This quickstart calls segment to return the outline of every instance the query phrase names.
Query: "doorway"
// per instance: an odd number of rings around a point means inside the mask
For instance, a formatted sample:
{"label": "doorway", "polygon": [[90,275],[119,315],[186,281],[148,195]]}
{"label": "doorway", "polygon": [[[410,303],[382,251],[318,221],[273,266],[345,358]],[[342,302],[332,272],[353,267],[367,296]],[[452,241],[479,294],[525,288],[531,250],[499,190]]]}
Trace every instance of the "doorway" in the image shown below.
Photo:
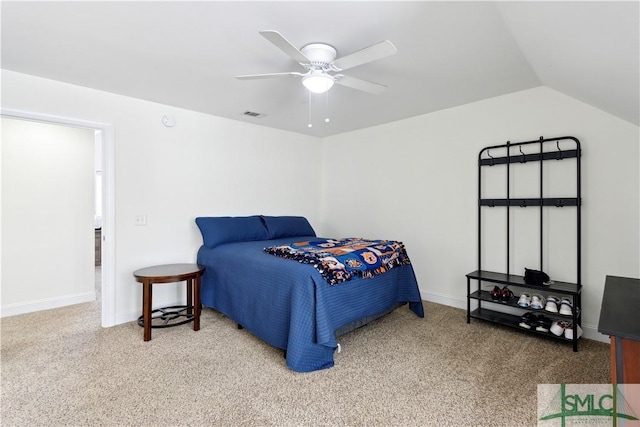
{"label": "doorway", "polygon": [[[115,289],[114,285],[115,265],[114,228],[115,224],[114,205],[114,172],[115,152],[112,125],[78,119],[2,108],[1,113],[3,118],[23,120],[39,123],[57,125],[65,127],[88,130],[93,132],[95,146],[100,148],[101,193],[102,214],[100,220],[101,231],[100,240],[101,248],[100,277],[91,276],[101,281],[100,292],[101,322],[103,327],[115,326]],[[37,310],[39,304],[31,304],[31,311]],[[9,311],[3,305],[3,316]],[[91,169],[95,168],[92,162]]]}

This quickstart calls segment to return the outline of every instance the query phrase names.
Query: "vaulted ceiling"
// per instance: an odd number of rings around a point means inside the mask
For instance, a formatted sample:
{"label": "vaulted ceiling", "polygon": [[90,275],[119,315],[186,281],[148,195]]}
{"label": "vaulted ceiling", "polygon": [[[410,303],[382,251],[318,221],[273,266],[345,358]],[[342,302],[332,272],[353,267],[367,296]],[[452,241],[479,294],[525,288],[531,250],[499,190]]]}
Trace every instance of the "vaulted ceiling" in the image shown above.
{"label": "vaulted ceiling", "polygon": [[[15,71],[257,124],[321,137],[390,122],[542,85],[547,86],[639,126],[640,118],[640,2],[534,2],[329,1],[129,2],[2,2],[2,68]],[[383,94],[375,95],[336,85],[327,94],[310,96],[297,77],[243,81],[236,79],[236,75],[305,70],[257,32],[276,29],[298,48],[315,41],[331,44],[342,57],[387,38],[399,49],[395,55],[347,70],[343,73],[389,86]],[[259,119],[242,114],[247,111],[263,114]]]}

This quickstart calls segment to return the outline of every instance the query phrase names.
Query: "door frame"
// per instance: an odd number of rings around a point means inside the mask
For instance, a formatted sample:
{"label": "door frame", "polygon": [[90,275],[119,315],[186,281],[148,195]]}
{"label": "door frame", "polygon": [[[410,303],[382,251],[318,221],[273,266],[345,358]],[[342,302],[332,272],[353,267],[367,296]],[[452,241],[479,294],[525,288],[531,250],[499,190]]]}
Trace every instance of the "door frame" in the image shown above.
{"label": "door frame", "polygon": [[115,326],[115,207],[115,146],[113,126],[111,124],[53,115],[30,111],[19,110],[1,107],[0,113],[2,117],[94,130],[96,138],[101,138],[102,156],[102,205],[103,209],[102,228],[102,269],[101,298],[102,302],[101,311],[101,327]]}

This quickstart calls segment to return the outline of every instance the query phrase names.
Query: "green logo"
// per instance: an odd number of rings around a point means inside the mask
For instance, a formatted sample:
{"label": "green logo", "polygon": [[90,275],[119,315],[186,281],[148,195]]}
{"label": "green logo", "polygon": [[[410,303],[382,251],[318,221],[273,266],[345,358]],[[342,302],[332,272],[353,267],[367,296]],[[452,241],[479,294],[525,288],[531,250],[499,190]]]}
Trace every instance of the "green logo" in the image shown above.
{"label": "green logo", "polygon": [[[575,425],[602,425],[617,426],[621,420],[635,421],[639,420],[632,407],[621,392],[621,388],[629,389],[637,385],[576,384],[571,386],[569,391],[566,384],[544,384],[538,386],[538,399],[539,421],[559,420],[562,427],[566,426],[568,421]],[[541,412],[541,405],[544,401],[549,402]],[[639,389],[634,389],[632,395],[637,396]],[[548,423],[538,422],[540,426],[544,426]],[[622,421],[627,426],[626,421]]]}

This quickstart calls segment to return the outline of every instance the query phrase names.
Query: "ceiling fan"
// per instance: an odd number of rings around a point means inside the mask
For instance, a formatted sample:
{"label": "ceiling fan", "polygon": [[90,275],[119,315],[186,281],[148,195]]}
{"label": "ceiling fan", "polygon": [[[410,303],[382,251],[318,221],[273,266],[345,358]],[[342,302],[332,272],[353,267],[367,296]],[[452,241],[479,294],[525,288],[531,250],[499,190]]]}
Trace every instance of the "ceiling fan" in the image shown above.
{"label": "ceiling fan", "polygon": [[292,76],[297,77],[302,77],[302,84],[313,93],[323,93],[329,90],[334,83],[373,94],[382,93],[387,87],[383,85],[339,73],[344,70],[348,69],[392,55],[398,50],[390,41],[385,40],[343,57],[337,58],[337,52],[335,48],[327,44],[321,43],[308,44],[300,49],[297,48],[278,32],[270,29],[258,32],[282,51],[305,68],[307,72],[289,72],[247,75],[236,76],[237,79],[244,80],[286,77]]}

